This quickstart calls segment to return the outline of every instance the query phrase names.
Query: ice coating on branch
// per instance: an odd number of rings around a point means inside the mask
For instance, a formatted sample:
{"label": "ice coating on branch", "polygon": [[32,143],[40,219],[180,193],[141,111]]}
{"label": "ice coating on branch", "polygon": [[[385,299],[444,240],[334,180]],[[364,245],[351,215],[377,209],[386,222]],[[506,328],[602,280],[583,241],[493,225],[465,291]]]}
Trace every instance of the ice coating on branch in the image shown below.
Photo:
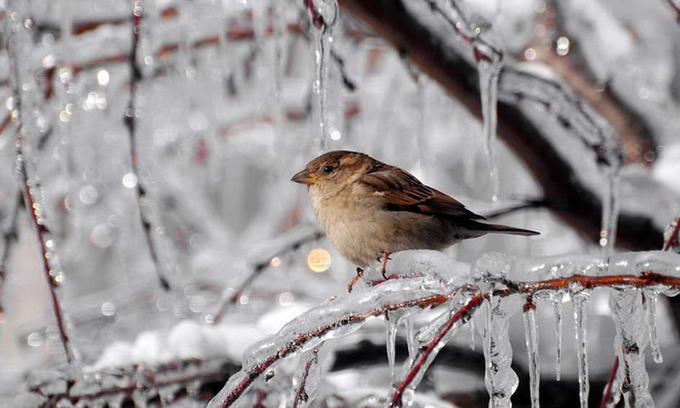
{"label": "ice coating on branch", "polygon": [[496,296],[490,298],[485,304],[487,323],[483,331],[484,353],[486,364],[485,383],[490,397],[489,408],[511,408],[511,395],[517,390],[519,382],[517,375],[511,367],[513,351],[508,332],[510,317],[518,310],[520,300],[516,297],[503,298]]}
{"label": "ice coating on branch", "polygon": [[393,315],[386,323],[386,344],[387,358],[390,371],[390,378],[394,379],[395,353],[396,346],[397,324],[398,322],[394,321],[395,317]]}
{"label": "ice coating on branch", "polygon": [[[471,316],[470,314],[465,314],[455,321],[454,316],[471,300],[470,294],[462,293],[457,296],[447,304],[447,310],[419,330],[415,337],[418,346],[417,353],[410,354],[404,365],[398,381],[394,382],[389,394],[391,396],[388,403],[388,407],[403,406],[411,406],[416,388],[422,379],[425,373],[434,360],[438,353],[456,333],[458,329],[467,323]],[[391,399],[399,394],[399,387],[405,384],[400,400]]]}
{"label": "ice coating on branch", "polygon": [[658,298],[658,292],[655,290],[643,292],[646,299],[646,306],[648,314],[647,317],[647,321],[649,325],[650,333],[650,349],[655,363],[659,364],[663,363],[663,356],[659,344],[659,342],[656,321],[657,316],[656,309]]}
{"label": "ice coating on branch", "polygon": [[223,402],[235,400],[250,384],[249,378],[256,378],[276,361],[302,351],[310,350],[326,340],[345,336],[357,330],[370,318],[381,317],[387,312],[412,308],[426,307],[434,302],[440,302],[445,299],[450,289],[440,279],[425,278],[393,279],[364,291],[350,294],[314,308],[294,319],[283,327],[278,333],[251,346],[244,354],[241,372],[231,378],[228,383],[211,402],[209,406],[221,406]]}
{"label": "ice coating on branch", "polygon": [[617,230],[617,226],[620,207],[619,202],[619,172],[620,162],[606,169],[606,191],[603,196],[602,217],[600,236],[599,243],[603,250],[604,254],[609,255],[611,254],[615,244]]}
{"label": "ice coating on branch", "polygon": [[319,361],[319,346],[304,353],[301,358],[299,372],[293,380],[293,391],[289,400],[289,406],[295,408],[308,406],[314,399],[316,395],[321,375],[321,371]]}
{"label": "ice coating on branch", "polygon": [[530,386],[530,390],[531,408],[539,408],[540,366],[539,359],[538,334],[535,310],[535,306],[533,304],[527,307],[526,305],[523,315],[525,335],[525,339],[529,364]]}
{"label": "ice coating on branch", "polygon": [[480,95],[482,107],[483,127],[483,133],[485,140],[485,148],[489,169],[489,176],[491,184],[492,192],[491,198],[493,202],[498,202],[499,186],[499,181],[498,168],[495,153],[497,118],[498,79],[501,67],[500,63],[496,61],[490,62],[479,60],[478,65]]}
{"label": "ice coating on branch", "polygon": [[587,308],[589,296],[588,292],[582,291],[572,295],[577,354],[577,364],[579,387],[579,396],[581,408],[588,408],[589,382],[588,353],[587,355]]}
{"label": "ice coating on branch", "polygon": [[638,290],[618,290],[611,299],[617,330],[617,335],[615,343],[616,351],[619,356],[621,368],[625,374],[625,380],[622,389],[625,398],[635,407],[641,407],[645,408],[655,406],[649,391],[649,380],[645,365],[645,350],[649,341],[649,327],[642,292]]}

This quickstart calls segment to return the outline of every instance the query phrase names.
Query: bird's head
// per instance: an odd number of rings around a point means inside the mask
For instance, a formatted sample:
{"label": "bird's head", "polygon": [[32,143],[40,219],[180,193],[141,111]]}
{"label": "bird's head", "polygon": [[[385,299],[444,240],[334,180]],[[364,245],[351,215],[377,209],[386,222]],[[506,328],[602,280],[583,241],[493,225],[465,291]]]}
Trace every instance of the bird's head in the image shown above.
{"label": "bird's head", "polygon": [[348,151],[332,151],[321,155],[308,163],[303,170],[295,174],[291,180],[309,186],[311,190],[322,193],[329,194],[335,193],[345,188],[353,183],[369,170],[376,161],[369,156],[363,153]]}

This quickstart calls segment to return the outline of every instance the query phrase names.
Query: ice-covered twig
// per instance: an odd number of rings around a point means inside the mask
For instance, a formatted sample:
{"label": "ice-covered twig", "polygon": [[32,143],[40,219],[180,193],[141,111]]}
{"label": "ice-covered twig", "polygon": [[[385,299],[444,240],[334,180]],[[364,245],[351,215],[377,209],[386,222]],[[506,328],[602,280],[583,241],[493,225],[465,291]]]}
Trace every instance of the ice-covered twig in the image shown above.
{"label": "ice-covered twig", "polygon": [[26,73],[31,73],[30,65],[24,66],[30,59],[32,43],[32,32],[33,22],[29,15],[30,9],[23,1],[18,0],[9,5],[14,11],[8,24],[11,32],[7,39],[7,45],[10,56],[10,72],[15,104],[12,114],[17,126],[15,143],[16,159],[16,170],[18,174],[22,197],[27,209],[39,243],[43,270],[48,285],[53,311],[67,362],[71,363],[75,360],[60,302],[56,290],[63,276],[53,267],[58,264],[54,250],[55,242],[47,225],[45,210],[39,198],[42,188],[37,177],[28,175],[28,163],[29,159],[26,155],[27,136],[37,140],[39,134],[31,123],[34,106],[32,98],[36,97],[30,86],[25,83],[27,77]]}
{"label": "ice-covered twig", "polygon": [[[289,323],[274,337],[265,339],[251,347],[244,356],[242,370],[231,378],[221,391],[210,403],[209,407],[227,407],[234,403],[251,385],[254,381],[276,362],[306,348],[314,347],[326,338],[345,335],[357,329],[368,319],[385,315],[385,313],[412,308],[426,308],[439,305],[449,300],[453,294],[441,286],[440,282],[424,278],[417,278],[398,281],[387,281],[362,293],[354,293],[313,309]],[[304,327],[310,325],[314,326],[306,330],[298,330],[300,324]]]}
{"label": "ice-covered twig", "polygon": [[138,113],[137,88],[142,79],[142,71],[138,59],[141,24],[144,14],[144,0],[136,0],[132,2],[131,25],[131,34],[132,42],[128,60],[131,76],[129,83],[129,100],[127,109],[125,113],[124,122],[127,128],[129,137],[130,157],[132,172],[136,178],[135,191],[140,220],[150,256],[161,286],[165,290],[169,290],[170,286],[161,266],[152,233],[153,228],[143,202],[148,201],[147,191],[140,177],[139,166],[139,156],[137,148],[137,124]]}
{"label": "ice-covered twig", "polygon": [[[369,318],[383,316],[386,312],[442,305],[461,293],[460,289],[449,289],[439,281],[421,277],[386,281],[373,287],[362,293],[354,293],[313,309],[290,322],[275,336],[265,339],[250,348],[244,355],[242,371],[233,376],[211,403],[210,407],[227,407],[234,403],[250,386],[254,381],[275,363],[299,351],[308,349],[329,338],[345,336],[357,329]],[[547,276],[550,265],[556,262],[571,262],[580,264],[573,269],[579,271],[595,265],[604,271],[602,275],[597,276],[577,274],[550,279],[531,281],[519,281],[503,280],[504,287],[488,292],[474,294],[457,310],[452,311],[450,315],[436,331],[427,345],[421,348],[397,386],[391,400],[393,406],[399,406],[403,393],[419,375],[420,371],[439,349],[439,345],[456,323],[467,317],[488,297],[500,298],[520,294],[525,297],[535,295],[540,292],[557,292],[561,290],[587,290],[599,287],[628,288],[660,287],[675,289],[680,288],[680,267],[676,266],[680,258],[676,255],[657,253],[652,252],[611,257],[609,263],[600,258],[567,260],[533,260],[513,265],[513,274],[530,271],[532,275]],[[633,269],[635,274],[627,274]]]}
{"label": "ice-covered twig", "polygon": [[476,61],[485,61],[488,63],[499,61],[503,59],[503,52],[494,45],[487,41],[476,32],[471,29],[471,25],[467,20],[464,14],[457,5],[455,0],[450,0],[450,4],[458,21],[453,18],[452,14],[448,13],[441,7],[437,1],[433,0],[425,0],[432,11],[438,14],[445,19],[454,30],[457,35],[467,44],[472,47],[474,57]]}
{"label": "ice-covered twig", "polygon": [[668,251],[680,247],[680,216],[678,216],[670,227],[670,232],[665,239],[663,249],[664,251]]}
{"label": "ice-covered twig", "polygon": [[13,244],[15,243],[18,237],[18,233],[17,228],[19,212],[23,204],[23,200],[21,191],[19,191],[15,200],[15,203],[9,215],[2,233],[2,251],[0,254],[0,317],[4,312],[3,301],[4,295],[3,290],[7,277],[7,265]]}
{"label": "ice-covered twig", "polygon": [[310,20],[315,27],[320,30],[325,28],[327,24],[323,16],[314,4],[314,0],[304,0],[304,4],[310,16]]}
{"label": "ice-covered twig", "polygon": [[676,20],[680,25],[680,3],[676,0],[667,0],[667,2],[676,15]]}
{"label": "ice-covered twig", "polygon": [[223,298],[212,322],[216,324],[221,321],[228,307],[237,303],[243,294],[271,263],[273,258],[298,249],[301,245],[321,239],[325,234],[317,225],[309,223],[302,224],[290,229],[274,239],[267,241],[252,250],[248,256],[248,264],[250,265],[251,271],[239,286],[232,292]]}
{"label": "ice-covered twig", "polygon": [[313,366],[318,364],[318,354],[320,346],[316,346],[310,353],[309,357],[305,363],[303,370],[299,378],[299,383],[295,391],[294,395],[293,404],[292,403],[293,408],[297,408],[301,406],[304,402],[307,402],[309,398],[308,394],[306,390],[307,381],[311,370]]}
{"label": "ice-covered twig", "polygon": [[485,218],[490,219],[496,218],[524,210],[529,209],[544,208],[548,207],[548,203],[543,199],[526,199],[516,204],[487,213],[483,214]]}

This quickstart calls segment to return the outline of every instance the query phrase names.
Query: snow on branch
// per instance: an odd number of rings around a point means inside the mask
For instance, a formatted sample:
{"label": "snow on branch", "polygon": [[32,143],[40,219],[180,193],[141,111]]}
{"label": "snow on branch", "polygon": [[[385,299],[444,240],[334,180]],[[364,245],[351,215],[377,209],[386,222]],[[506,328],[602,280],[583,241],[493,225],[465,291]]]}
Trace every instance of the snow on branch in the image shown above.
{"label": "snow on branch", "polygon": [[[522,310],[520,299],[524,299],[531,306],[523,308],[525,312],[534,309],[533,297],[566,292],[579,304],[578,309],[585,319],[583,307],[592,289],[603,287],[616,291],[623,301],[633,301],[632,306],[615,310],[617,324],[623,325],[629,313],[640,316],[646,315],[636,297],[641,295],[640,290],[657,291],[673,297],[680,288],[680,256],[666,252],[626,253],[609,257],[585,256],[571,256],[531,259],[514,258],[501,254],[489,254],[473,264],[471,275],[464,277],[464,268],[454,272],[455,279],[450,282],[431,276],[390,279],[359,293],[353,293],[319,306],[294,319],[273,336],[256,343],[244,353],[242,370],[233,376],[211,402],[210,407],[229,407],[266,371],[276,363],[297,353],[307,351],[330,339],[347,336],[357,330],[369,319],[407,310],[415,311],[438,306],[446,307],[444,313],[423,328],[414,336],[420,345],[417,352],[408,359],[403,372],[393,390],[389,406],[400,406],[407,390],[414,390],[428,366],[456,329],[465,324],[476,310],[484,303],[492,305],[492,313],[487,318],[485,357],[496,368],[487,372],[487,387],[492,398],[508,405],[518,379],[510,367],[512,349],[502,340],[507,337],[507,321],[511,315]],[[638,373],[634,379],[644,382],[644,360],[624,353]],[[632,353],[642,354],[647,342],[637,334],[629,347]],[[627,390],[640,398],[645,397],[640,386]],[[463,279],[472,283],[454,286],[452,282]],[[627,339],[628,328],[622,328],[619,333],[622,338]],[[586,343],[583,339],[581,348],[584,362]],[[581,368],[582,375],[587,376],[587,364]],[[438,271],[443,275],[451,275],[452,271]],[[587,398],[587,388],[581,392]]]}

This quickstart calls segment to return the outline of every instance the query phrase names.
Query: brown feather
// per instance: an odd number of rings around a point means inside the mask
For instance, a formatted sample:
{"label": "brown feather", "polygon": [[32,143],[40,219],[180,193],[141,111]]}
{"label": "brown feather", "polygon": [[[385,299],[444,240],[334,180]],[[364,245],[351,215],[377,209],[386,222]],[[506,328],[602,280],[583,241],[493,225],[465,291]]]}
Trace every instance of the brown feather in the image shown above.
{"label": "brown feather", "polygon": [[376,165],[358,180],[382,196],[385,202],[385,209],[393,211],[407,211],[444,218],[457,217],[472,220],[485,218],[467,209],[462,203],[447,195],[422,183],[411,174],[399,168],[375,161]]}

